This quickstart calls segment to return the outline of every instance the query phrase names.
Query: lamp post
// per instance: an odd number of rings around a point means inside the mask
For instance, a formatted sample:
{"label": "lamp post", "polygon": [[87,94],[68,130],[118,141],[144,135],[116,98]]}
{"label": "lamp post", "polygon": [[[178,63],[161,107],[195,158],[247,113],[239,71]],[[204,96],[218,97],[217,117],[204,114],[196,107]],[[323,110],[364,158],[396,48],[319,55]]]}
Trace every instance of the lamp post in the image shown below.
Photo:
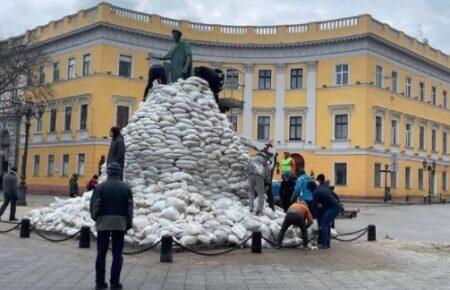
{"label": "lamp post", "polygon": [[384,202],[388,202],[387,201],[392,199],[392,197],[390,191],[390,187],[387,186],[388,174],[394,172],[391,170],[389,170],[389,165],[385,163],[384,168],[384,169],[378,171],[385,174],[385,181],[384,186],[385,184]]}
{"label": "lamp post", "polygon": [[45,103],[36,103],[30,100],[26,100],[24,105],[20,101],[14,102],[15,111],[19,118],[25,117],[25,138],[24,149],[22,157],[20,183],[18,187],[18,199],[16,204],[25,206],[27,205],[26,198],[27,191],[26,178],[27,157],[28,153],[29,141],[29,136],[31,123],[31,119],[33,116],[37,119],[42,117],[45,109]]}
{"label": "lamp post", "polygon": [[432,186],[432,180],[434,177],[437,164],[436,163],[434,159],[430,164],[425,158],[422,163],[422,164],[424,171],[428,171],[429,173],[429,182],[428,199],[428,203],[431,204]]}

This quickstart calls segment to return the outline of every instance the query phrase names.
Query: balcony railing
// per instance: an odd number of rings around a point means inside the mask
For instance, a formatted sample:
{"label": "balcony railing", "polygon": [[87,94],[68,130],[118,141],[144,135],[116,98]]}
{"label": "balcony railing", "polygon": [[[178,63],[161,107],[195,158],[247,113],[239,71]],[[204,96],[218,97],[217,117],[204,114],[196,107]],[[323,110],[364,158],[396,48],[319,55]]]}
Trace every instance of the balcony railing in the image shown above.
{"label": "balcony railing", "polygon": [[150,20],[150,16],[146,14],[137,12],[130,10],[114,6],[112,6],[111,9],[111,14],[121,17],[129,19],[136,21],[145,22],[149,22]]}
{"label": "balcony railing", "polygon": [[348,17],[350,18],[346,18],[334,20],[319,22],[318,21],[318,26],[319,30],[327,30],[343,28],[347,27],[356,26],[358,25],[358,17]]}

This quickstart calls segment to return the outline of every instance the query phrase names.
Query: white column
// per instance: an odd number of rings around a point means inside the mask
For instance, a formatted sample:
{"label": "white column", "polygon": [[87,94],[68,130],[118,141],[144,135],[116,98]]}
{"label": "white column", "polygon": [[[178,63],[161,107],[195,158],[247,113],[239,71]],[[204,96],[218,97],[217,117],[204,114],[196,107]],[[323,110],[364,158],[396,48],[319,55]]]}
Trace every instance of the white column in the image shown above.
{"label": "white column", "polygon": [[274,144],[276,147],[284,144],[284,118],[285,96],[285,70],[286,66],[283,62],[283,64],[277,64],[278,69],[277,78],[276,88],[275,121],[275,133]]}
{"label": "white column", "polygon": [[315,148],[316,134],[316,84],[317,62],[313,61],[307,63],[307,102],[306,123],[306,137],[305,148]]}
{"label": "white column", "polygon": [[252,103],[253,85],[252,87],[253,79],[253,64],[246,64],[245,68],[244,83],[244,93],[243,116],[243,136],[248,138],[252,138],[252,126],[253,122],[252,113],[252,109],[253,105]]}

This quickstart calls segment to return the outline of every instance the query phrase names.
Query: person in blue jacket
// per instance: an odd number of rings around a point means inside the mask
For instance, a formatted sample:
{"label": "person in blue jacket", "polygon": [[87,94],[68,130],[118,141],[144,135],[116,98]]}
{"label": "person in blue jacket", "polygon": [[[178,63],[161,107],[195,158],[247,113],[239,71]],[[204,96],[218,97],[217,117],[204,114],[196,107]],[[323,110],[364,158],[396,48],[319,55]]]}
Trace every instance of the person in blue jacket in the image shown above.
{"label": "person in blue jacket", "polygon": [[299,173],[299,177],[298,177],[295,185],[293,194],[292,198],[292,202],[295,202],[298,198],[302,201],[303,201],[307,204],[310,209],[312,205],[313,196],[313,192],[309,190],[308,185],[309,182],[313,182],[310,177],[306,174],[304,170],[300,170]]}
{"label": "person in blue jacket", "polygon": [[[336,218],[339,213],[340,209],[340,204],[333,195],[329,185],[326,181],[324,174],[319,174],[316,179],[319,183],[313,194],[312,211],[313,214],[317,219],[321,228],[321,239],[320,243],[319,248],[323,249],[330,248],[330,223]],[[320,218],[319,215],[319,205],[321,205],[320,214]]]}

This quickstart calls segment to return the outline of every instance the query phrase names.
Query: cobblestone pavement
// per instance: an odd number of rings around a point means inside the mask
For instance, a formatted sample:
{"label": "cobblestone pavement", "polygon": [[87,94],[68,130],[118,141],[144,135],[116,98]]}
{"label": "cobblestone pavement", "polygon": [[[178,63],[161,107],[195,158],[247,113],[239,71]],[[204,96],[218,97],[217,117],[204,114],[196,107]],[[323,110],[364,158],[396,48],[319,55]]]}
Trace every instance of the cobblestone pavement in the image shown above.
{"label": "cobblestone pavement", "polygon": [[[148,252],[135,256],[125,257],[122,279],[125,289],[234,289],[425,289],[450,289],[450,247],[440,247],[416,243],[407,243],[389,240],[382,240],[375,242],[368,242],[363,239],[352,243],[342,243],[334,242],[330,250],[307,251],[298,249],[264,250],[262,254],[252,254],[249,249],[241,249],[224,256],[212,257],[203,257],[187,253],[175,253],[173,264],[159,263],[159,252]],[[79,249],[76,240],[56,244],[45,241],[33,234],[30,239],[19,239],[17,230],[7,234],[0,234],[0,289],[93,289],[94,273],[95,245],[90,249]]]}
{"label": "cobblestone pavement", "polygon": [[[334,241],[331,250],[306,251],[292,249],[272,250],[264,250],[262,254],[251,254],[249,249],[242,249],[220,257],[202,257],[187,253],[174,253],[174,264],[159,264],[159,252],[149,252],[130,257],[126,255],[122,278],[125,289],[263,289],[450,289],[450,232],[445,224],[450,218],[450,205],[414,205],[404,206],[361,204],[350,203],[345,206],[349,209],[361,209],[357,219],[349,220],[338,220],[336,224],[338,232],[353,231],[373,222],[377,227],[378,242],[367,242],[365,238],[351,243],[341,243]],[[0,234],[0,289],[93,289],[94,275],[95,243],[91,249],[78,249],[76,239],[57,244],[43,240],[33,233],[31,239],[18,239],[18,230],[7,234]],[[18,218],[22,217],[27,211],[49,203],[54,199],[50,196],[30,196],[28,207],[18,207]],[[0,224],[0,230],[8,229],[10,225]]]}

